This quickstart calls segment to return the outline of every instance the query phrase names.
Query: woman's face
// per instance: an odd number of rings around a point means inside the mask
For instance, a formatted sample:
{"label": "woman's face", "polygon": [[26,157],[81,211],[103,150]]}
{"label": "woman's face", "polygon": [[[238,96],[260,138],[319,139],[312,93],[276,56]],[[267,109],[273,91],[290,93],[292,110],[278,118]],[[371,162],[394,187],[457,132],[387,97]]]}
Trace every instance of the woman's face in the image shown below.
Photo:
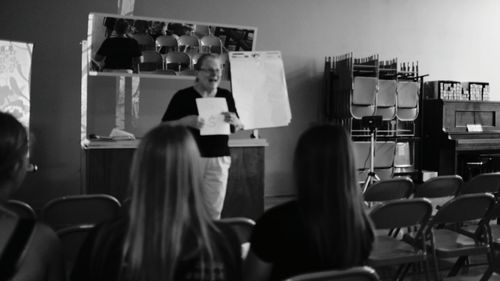
{"label": "woman's face", "polygon": [[221,78],[222,72],[220,60],[212,57],[207,57],[203,62],[197,74],[198,82],[199,84],[204,90],[209,91],[215,90],[219,86]]}

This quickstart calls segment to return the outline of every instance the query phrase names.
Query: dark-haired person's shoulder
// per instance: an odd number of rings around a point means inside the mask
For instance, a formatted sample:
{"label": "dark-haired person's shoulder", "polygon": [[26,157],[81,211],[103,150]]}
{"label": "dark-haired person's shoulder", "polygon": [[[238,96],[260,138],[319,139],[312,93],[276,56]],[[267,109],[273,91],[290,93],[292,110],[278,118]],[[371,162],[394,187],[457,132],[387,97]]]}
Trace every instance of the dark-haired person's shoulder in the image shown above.
{"label": "dark-haired person's shoulder", "polygon": [[295,200],[291,200],[274,206],[268,209],[265,213],[265,214],[272,215],[279,214],[285,212],[295,211],[298,210],[298,202]]}
{"label": "dark-haired person's shoulder", "polygon": [[264,222],[273,224],[275,222],[285,222],[287,218],[294,217],[298,214],[299,209],[298,208],[298,203],[295,199],[287,202],[277,205],[265,211],[263,215],[257,220],[257,223],[262,223]]}

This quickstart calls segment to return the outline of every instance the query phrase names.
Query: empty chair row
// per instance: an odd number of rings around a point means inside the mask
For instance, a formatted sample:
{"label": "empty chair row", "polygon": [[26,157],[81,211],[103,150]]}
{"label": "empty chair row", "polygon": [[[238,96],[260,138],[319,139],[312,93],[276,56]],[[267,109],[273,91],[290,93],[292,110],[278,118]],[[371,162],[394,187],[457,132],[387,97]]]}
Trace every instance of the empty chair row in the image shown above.
{"label": "empty chair row", "polygon": [[401,177],[379,181],[369,186],[364,193],[364,200],[368,202],[378,202],[404,198],[408,198],[412,195],[415,197],[436,198],[445,197],[454,197],[465,194],[482,193],[486,192],[495,194],[500,191],[500,173],[487,173],[477,175],[465,183],[459,175],[447,175],[435,177],[419,185],[415,185],[411,179],[405,177]]}
{"label": "empty chair row", "polygon": [[136,33],[131,36],[137,41],[140,46],[142,51],[155,50],[161,54],[165,54],[172,51],[178,51],[192,54],[195,53],[211,53],[222,54],[224,49],[221,39],[213,35],[209,35],[203,36],[200,40],[197,36],[185,35],[180,36],[170,35],[164,35],[157,37],[155,41],[149,34],[143,33]]}
{"label": "empty chair row", "polygon": [[[195,66],[199,58],[202,54],[201,53],[191,54],[175,51],[169,52],[165,54],[161,54],[153,50],[148,51],[143,51],[141,61],[138,66],[138,72],[152,72],[175,75],[195,75]],[[226,63],[227,57],[223,55],[219,57],[221,58],[223,69]]]}
{"label": "empty chair row", "polygon": [[[487,223],[475,225],[473,232],[468,234],[461,229],[457,229],[457,223],[462,226],[465,221],[491,219],[490,213],[500,206],[492,194],[484,193],[459,195],[443,205],[433,216],[432,214],[432,205],[428,199],[420,198],[388,201],[381,204],[371,210],[370,216],[377,230],[411,227],[408,231],[401,239],[393,235],[377,234],[374,248],[370,255],[368,265],[375,267],[391,265],[401,265],[395,279],[402,280],[412,263],[424,263],[426,279],[429,280],[430,268],[434,269],[435,280],[440,280],[438,259],[456,258],[455,266],[451,269],[449,276],[454,276],[463,265],[467,257],[473,255],[485,255],[490,265],[493,265],[491,240],[480,237],[490,237],[490,230]],[[432,268],[429,264],[431,259],[434,264]]]}

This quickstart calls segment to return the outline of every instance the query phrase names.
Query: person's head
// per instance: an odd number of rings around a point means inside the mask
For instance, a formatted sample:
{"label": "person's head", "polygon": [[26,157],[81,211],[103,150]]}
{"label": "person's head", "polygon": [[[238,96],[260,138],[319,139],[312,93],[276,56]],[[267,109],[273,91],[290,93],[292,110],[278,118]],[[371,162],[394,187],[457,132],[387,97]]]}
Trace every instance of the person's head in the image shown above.
{"label": "person's head", "polygon": [[124,258],[129,258],[130,272],[133,276],[132,280],[170,280],[182,250],[183,240],[188,234],[193,236],[200,249],[212,254],[208,236],[208,230],[212,225],[202,197],[202,176],[200,162],[200,155],[195,141],[190,132],[185,127],[162,124],[154,128],[144,136],[134,156],[131,171],[131,198],[129,214],[130,223],[126,237],[124,251]]}
{"label": "person's head", "polygon": [[118,35],[122,35],[128,32],[129,28],[129,23],[124,19],[117,19],[114,26],[114,30]]}
{"label": "person's head", "polygon": [[[2,112],[0,112],[0,189],[1,187],[0,193],[7,194],[11,192],[21,184],[24,179],[28,163],[27,157],[28,151],[28,139],[26,130],[18,120],[10,114]],[[9,188],[11,190],[2,190],[5,188]]]}
{"label": "person's head", "polygon": [[[370,231],[370,225],[365,214],[360,190],[357,181],[353,152],[350,137],[343,127],[339,126],[326,124],[313,127],[305,131],[300,137],[295,151],[294,164],[295,183],[297,187],[299,205],[308,227],[310,240],[319,248],[317,250],[325,264],[334,263],[350,266],[355,265],[360,257],[360,248],[367,245],[360,245],[364,235]],[[346,251],[343,251],[333,250],[335,247],[341,247]]]}
{"label": "person's head", "polygon": [[346,198],[359,197],[359,190],[356,186],[356,176],[353,152],[350,138],[345,129],[339,126],[325,124],[313,127],[305,131],[300,137],[297,144],[295,152],[294,165],[297,189],[300,198],[307,201],[313,200],[318,196],[321,198],[328,193],[335,193],[328,195],[342,202]]}
{"label": "person's head", "polygon": [[221,80],[222,74],[222,66],[221,61],[218,55],[214,54],[202,54],[198,59],[194,67],[197,72],[196,81],[204,90],[209,91],[215,90],[219,85]]}

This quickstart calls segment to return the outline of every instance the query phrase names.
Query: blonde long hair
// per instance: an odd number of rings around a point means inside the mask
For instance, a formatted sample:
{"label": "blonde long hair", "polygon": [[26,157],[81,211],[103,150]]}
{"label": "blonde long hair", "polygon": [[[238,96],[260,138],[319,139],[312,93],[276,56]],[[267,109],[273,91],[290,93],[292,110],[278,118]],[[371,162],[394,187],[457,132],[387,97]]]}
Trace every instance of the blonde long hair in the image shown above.
{"label": "blonde long hair", "polygon": [[214,248],[210,238],[211,229],[216,229],[210,219],[202,198],[200,156],[196,143],[188,130],[183,127],[162,124],[148,132],[142,140],[134,156],[131,173],[131,189],[132,193],[129,214],[129,223],[124,242],[123,257],[125,266],[122,272],[122,279],[132,280],[163,281],[173,280],[176,268],[183,254],[190,249],[183,249],[188,235],[196,244],[194,249],[198,249],[202,256],[202,275],[207,260],[209,265],[213,260]]}

